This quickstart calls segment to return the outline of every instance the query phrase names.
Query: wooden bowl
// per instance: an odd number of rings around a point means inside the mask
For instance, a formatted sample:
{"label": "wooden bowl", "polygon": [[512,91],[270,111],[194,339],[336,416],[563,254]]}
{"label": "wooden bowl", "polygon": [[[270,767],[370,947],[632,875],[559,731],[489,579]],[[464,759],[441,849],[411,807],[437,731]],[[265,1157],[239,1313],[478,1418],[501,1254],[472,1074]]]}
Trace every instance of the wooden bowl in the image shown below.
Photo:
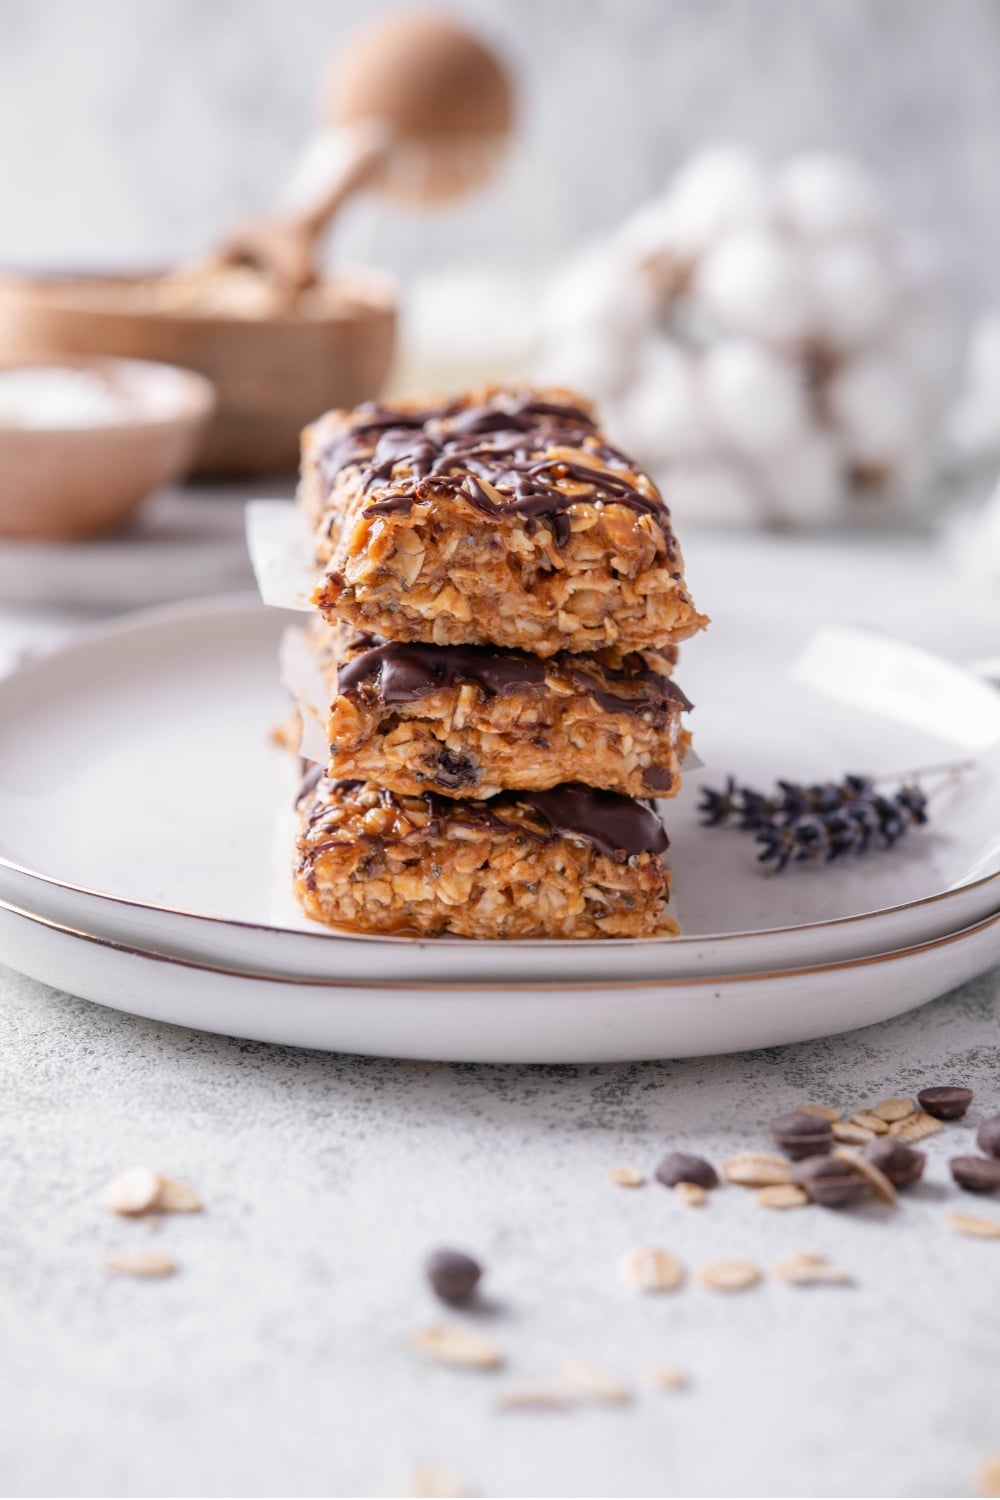
{"label": "wooden bowl", "polygon": [[395,338],[396,298],[392,281],[372,271],[351,271],[307,296],[306,311],[259,315],[208,312],[209,302],[195,308],[183,289],[194,285],[194,277],[0,277],[0,358],[71,353],[157,360],[200,372],[214,383],[219,401],[194,465],[200,475],[249,475],[296,468],[301,428],[330,407],[354,405],[377,395],[389,370]]}
{"label": "wooden bowl", "polygon": [[120,415],[82,425],[13,425],[0,416],[0,537],[76,539],[116,529],[152,490],[179,477],[189,466],[214,405],[214,392],[209,380],[192,372],[143,361],[99,359],[60,354],[18,359],[0,359],[0,370],[36,365],[96,371],[118,387],[137,393]]}

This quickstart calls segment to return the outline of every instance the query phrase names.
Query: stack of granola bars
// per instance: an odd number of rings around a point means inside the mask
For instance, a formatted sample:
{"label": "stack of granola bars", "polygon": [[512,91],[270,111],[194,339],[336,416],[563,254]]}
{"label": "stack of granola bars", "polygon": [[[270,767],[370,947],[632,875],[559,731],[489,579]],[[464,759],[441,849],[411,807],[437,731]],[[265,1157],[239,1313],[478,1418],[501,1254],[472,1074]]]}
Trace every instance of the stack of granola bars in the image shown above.
{"label": "stack of granola bars", "polygon": [[586,405],[569,392],[492,388],[428,410],[411,404],[328,413],[305,432],[299,502],[309,517],[320,574],[310,639],[328,688],[330,761],[308,777],[301,798],[295,873],[298,898],[309,917],[369,932],[531,938],[629,937],[677,933],[668,908],[667,838],[650,798],[675,795],[687,739],[680,715],[690,706],[672,678],[676,644],[706,625],[687,592],[668,513],[653,483],[607,442]]}

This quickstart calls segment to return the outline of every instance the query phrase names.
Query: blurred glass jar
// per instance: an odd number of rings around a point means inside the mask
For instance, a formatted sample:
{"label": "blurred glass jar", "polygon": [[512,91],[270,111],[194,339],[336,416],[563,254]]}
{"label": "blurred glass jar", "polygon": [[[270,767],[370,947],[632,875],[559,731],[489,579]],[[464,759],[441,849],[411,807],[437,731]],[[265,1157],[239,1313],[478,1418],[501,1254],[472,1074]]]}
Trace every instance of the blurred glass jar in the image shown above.
{"label": "blurred glass jar", "polygon": [[901,522],[927,510],[939,434],[955,388],[964,328],[949,270],[933,247],[893,224],[881,187],[863,166],[843,156],[800,154],[774,170],[740,147],[720,147],[700,153],[676,174],[663,197],[646,205],[553,280],[543,310],[543,351],[536,373],[540,379],[577,387],[596,401],[610,436],[652,470],[674,512],[688,521],[729,525],[813,526]]}

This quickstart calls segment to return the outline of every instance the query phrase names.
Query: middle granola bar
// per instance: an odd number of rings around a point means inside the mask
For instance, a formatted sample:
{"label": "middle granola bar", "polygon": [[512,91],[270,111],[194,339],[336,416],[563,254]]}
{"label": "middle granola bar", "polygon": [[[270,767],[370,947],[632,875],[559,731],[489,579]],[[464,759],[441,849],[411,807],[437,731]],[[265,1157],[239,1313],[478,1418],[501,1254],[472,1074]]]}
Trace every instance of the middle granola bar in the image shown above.
{"label": "middle granola bar", "polygon": [[681,761],[689,741],[680,716],[691,705],[670,677],[670,656],[654,652],[579,657],[563,653],[544,659],[489,647],[390,643],[343,626],[333,629],[318,620],[309,633],[331,700],[328,727],[332,776],[361,778],[405,795],[431,791],[450,796],[489,797],[502,790],[540,790],[572,781],[636,797],[673,796],[679,788]]}
{"label": "middle granola bar", "polygon": [[685,586],[682,562],[666,506],[652,481],[610,444],[578,397],[563,391],[487,390],[428,411],[406,403],[329,413],[304,433],[300,503],[313,521],[317,559],[326,571],[314,598],[326,619],[342,618],[393,641],[496,645],[547,657],[563,651],[580,654],[611,647],[623,652],[660,648],[685,640],[705,625]]}

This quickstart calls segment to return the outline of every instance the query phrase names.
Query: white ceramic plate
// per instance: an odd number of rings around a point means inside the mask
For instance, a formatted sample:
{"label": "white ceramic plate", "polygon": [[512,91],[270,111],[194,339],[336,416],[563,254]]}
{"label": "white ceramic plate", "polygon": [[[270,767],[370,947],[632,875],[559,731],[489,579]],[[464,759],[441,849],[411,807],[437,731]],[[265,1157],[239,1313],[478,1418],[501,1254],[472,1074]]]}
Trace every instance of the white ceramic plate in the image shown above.
{"label": "white ceramic plate", "polygon": [[852,866],[769,877],[756,870],[753,843],[746,835],[698,826],[697,782],[718,783],[729,768],[767,783],[776,771],[811,776],[941,759],[943,747],[872,719],[847,713],[789,683],[783,671],[797,648],[772,627],[732,620],[689,649],[682,680],[698,701],[699,749],[712,762],[666,810],[684,939],[633,942],[480,944],[335,935],[308,924],[274,925],[273,840],[276,809],[288,801],[288,757],[269,744],[268,731],[286,709],[276,679],[276,649],[283,618],[243,599],[154,610],[103,630],[0,681],[0,896],[55,921],[99,936],[209,964],[291,977],[507,983],[526,980],[627,980],[768,970],[858,957],[946,935],[1000,907],[1000,777],[990,765],[949,794],[933,831],[920,832],[892,856],[874,855]]}
{"label": "white ceramic plate", "polygon": [[513,984],[502,988],[456,984],[411,985],[277,979],[183,962],[173,957],[119,945],[54,924],[0,901],[0,945],[8,963],[39,980],[114,1008],[157,1020],[256,1040],[336,1051],[433,1060],[496,1063],[586,1063],[694,1056],[787,1044],[877,1023],[916,1007],[968,979],[1000,958],[1000,912],[958,933],[903,950],[835,964],[768,973],[621,983]]}

